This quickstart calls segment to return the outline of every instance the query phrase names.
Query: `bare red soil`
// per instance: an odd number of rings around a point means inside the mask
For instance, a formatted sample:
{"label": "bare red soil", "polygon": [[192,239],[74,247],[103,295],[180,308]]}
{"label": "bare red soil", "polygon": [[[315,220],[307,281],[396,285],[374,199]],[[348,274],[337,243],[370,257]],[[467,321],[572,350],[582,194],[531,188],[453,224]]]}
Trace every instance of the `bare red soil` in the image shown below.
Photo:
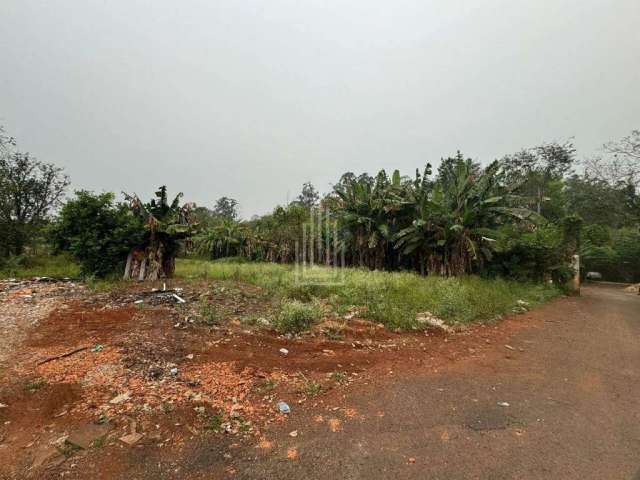
{"label": "bare red soil", "polygon": [[[288,338],[243,322],[242,317],[268,309],[262,292],[254,287],[236,286],[234,295],[224,295],[203,285],[183,284],[187,307],[146,297],[142,305],[134,303],[147,287],[137,286],[110,294],[93,294],[76,285],[29,285],[33,299],[27,300],[14,289],[7,289],[0,300],[24,333],[13,341],[0,371],[0,403],[7,405],[0,409],[0,478],[74,478],[219,478],[241,474],[250,479],[251,463],[276,465],[273,455],[298,463],[304,449],[289,432],[319,429],[336,435],[368,419],[386,419],[384,408],[361,393],[385,391],[400,378],[469,374],[474,371],[503,373],[506,366],[521,359],[530,348],[525,342],[514,343],[513,338],[546,329],[550,321],[564,322],[561,311],[574,315],[581,301],[561,298],[540,311],[518,315],[496,324],[474,326],[453,334],[431,331],[393,333],[363,320],[351,319],[338,340],[329,340],[319,328],[301,338]],[[204,295],[227,319],[219,325],[204,325],[192,307]],[[285,400],[294,412],[288,416],[279,412],[276,403]],[[286,478],[290,473],[284,465],[268,478]],[[253,461],[234,464],[237,451]],[[518,376],[539,375],[522,368]],[[285,449],[286,443],[279,436],[295,441]],[[584,379],[586,390],[595,379]],[[38,310],[33,306],[40,304],[51,308]],[[303,474],[298,469],[289,479]],[[305,442],[314,442],[307,432]]]}

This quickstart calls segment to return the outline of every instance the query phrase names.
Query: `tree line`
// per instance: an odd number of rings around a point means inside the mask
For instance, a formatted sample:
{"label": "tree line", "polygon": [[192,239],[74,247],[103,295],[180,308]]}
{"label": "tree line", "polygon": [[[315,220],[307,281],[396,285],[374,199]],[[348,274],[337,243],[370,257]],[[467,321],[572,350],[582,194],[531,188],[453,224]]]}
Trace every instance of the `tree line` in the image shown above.
{"label": "tree line", "polygon": [[201,255],[209,258],[240,257],[247,260],[277,262],[311,261],[332,266],[338,258],[348,265],[381,270],[412,270],[427,275],[499,275],[525,279],[566,279],[571,273],[569,265],[572,254],[581,252],[584,270],[598,270],[612,280],[640,281],[640,131],[634,131],[619,141],[606,144],[601,157],[578,161],[572,142],[555,142],[524,149],[483,166],[459,152],[442,160],[435,172],[429,163],[410,176],[382,170],[376,174],[345,172],[324,196],[307,182],[296,200],[276,207],[271,213],[247,220],[239,219],[237,200],[223,196],[211,207],[180,203],[180,194],[170,202],[166,187],[159,188],[155,198],[145,203],[134,195],[126,195],[126,202],[115,202],[115,195],[77,191],[72,199],[62,202],[69,180],[60,169],[19,151],[14,140],[0,133],[0,256],[6,260],[23,256],[37,245],[47,245],[51,252],[69,252],[81,263],[84,274],[104,276],[116,271],[126,272],[127,278],[158,278],[172,275],[176,255]]}

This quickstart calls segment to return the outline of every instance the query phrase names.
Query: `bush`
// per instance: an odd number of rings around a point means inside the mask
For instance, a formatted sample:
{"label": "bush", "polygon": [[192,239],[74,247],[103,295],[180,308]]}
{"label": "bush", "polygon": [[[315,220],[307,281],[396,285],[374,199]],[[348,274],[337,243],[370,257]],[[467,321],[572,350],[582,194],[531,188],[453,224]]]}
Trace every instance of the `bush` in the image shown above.
{"label": "bush", "polygon": [[62,209],[58,220],[50,229],[50,241],[55,252],[68,252],[80,263],[82,276],[104,277],[118,270],[123,270],[126,258],[130,250],[141,243],[145,232],[141,221],[133,215],[125,204],[114,204],[114,195],[110,193],[95,194],[85,191],[77,191],[76,198],[66,203]]}
{"label": "bush", "polygon": [[547,276],[567,263],[563,256],[563,233],[560,227],[554,224],[548,224],[537,227],[534,231],[527,231],[516,225],[507,225],[501,228],[497,237],[494,257],[489,267],[489,273],[491,274],[523,280],[543,281]]}
{"label": "bush", "polygon": [[304,303],[296,300],[283,302],[281,310],[274,323],[276,330],[281,333],[298,333],[307,329],[317,320],[322,317],[322,309],[319,302]]}

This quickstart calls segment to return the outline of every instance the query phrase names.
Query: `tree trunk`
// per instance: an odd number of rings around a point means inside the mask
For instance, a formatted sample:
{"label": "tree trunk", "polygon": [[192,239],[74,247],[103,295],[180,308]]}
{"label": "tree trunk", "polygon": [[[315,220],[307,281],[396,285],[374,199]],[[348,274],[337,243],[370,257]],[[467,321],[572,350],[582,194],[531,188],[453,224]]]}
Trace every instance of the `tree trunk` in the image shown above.
{"label": "tree trunk", "polygon": [[124,280],[137,279],[141,281],[149,280],[153,281],[162,278],[168,278],[172,277],[175,271],[175,255],[167,253],[163,243],[159,243],[150,246],[143,250],[134,250],[129,255],[123,278]]}

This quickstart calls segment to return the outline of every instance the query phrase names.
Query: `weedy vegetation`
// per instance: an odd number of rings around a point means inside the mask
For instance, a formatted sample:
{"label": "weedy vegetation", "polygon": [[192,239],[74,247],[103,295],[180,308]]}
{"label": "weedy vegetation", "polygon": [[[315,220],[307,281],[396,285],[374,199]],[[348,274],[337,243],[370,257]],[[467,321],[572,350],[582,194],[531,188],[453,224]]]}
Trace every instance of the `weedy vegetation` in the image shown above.
{"label": "weedy vegetation", "polygon": [[46,386],[47,384],[46,380],[42,378],[37,378],[25,384],[24,389],[32,393],[37,391]]}
{"label": "weedy vegetation", "polygon": [[282,303],[280,311],[275,319],[274,324],[276,330],[281,333],[298,333],[308,329],[311,325],[322,317],[322,308],[319,302],[315,301],[307,303],[295,299],[293,300],[286,300]]}
{"label": "weedy vegetation", "polygon": [[[347,311],[350,307],[357,306],[359,317],[382,323],[389,328],[407,329],[420,327],[417,317],[420,312],[428,312],[451,323],[456,322],[466,323],[478,320],[489,320],[513,312],[520,300],[532,305],[540,304],[560,294],[558,289],[547,283],[532,283],[501,279],[482,278],[477,276],[445,277],[435,276],[422,276],[412,272],[387,272],[353,268],[344,268],[342,284],[299,284],[294,266],[259,262],[235,264],[192,259],[178,259],[175,273],[182,278],[205,278],[219,280],[234,279],[260,286],[281,299],[281,310],[274,322],[277,330],[286,333],[295,333],[306,329],[323,316],[323,301],[336,312]],[[334,278],[335,272],[333,268],[315,266],[314,277]]]}

